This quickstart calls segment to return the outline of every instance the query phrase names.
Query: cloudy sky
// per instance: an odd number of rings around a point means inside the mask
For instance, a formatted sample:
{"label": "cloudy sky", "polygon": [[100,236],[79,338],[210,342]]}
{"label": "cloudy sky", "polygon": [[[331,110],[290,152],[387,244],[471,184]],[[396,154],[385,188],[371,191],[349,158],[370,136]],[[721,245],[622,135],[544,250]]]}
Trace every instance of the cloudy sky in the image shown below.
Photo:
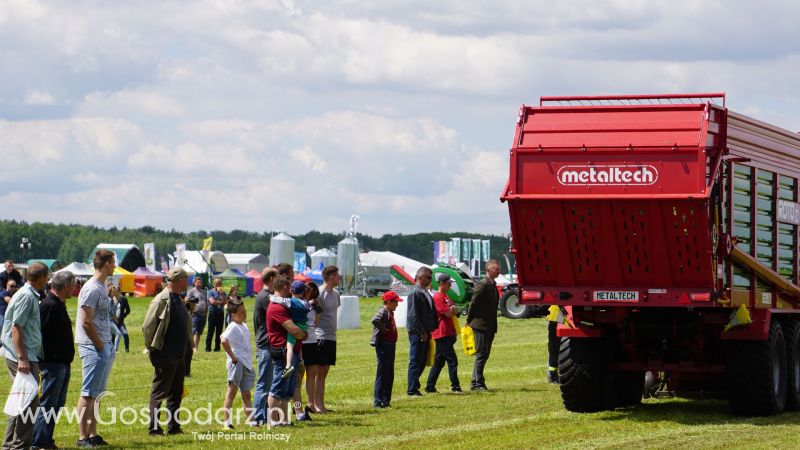
{"label": "cloudy sky", "polygon": [[351,214],[361,214],[360,231],[370,234],[454,231],[508,233],[508,214],[498,199],[508,173],[508,154],[519,104],[537,102],[539,95],[726,91],[730,108],[794,130],[800,130],[800,1],[516,1],[512,0],[366,1],[107,1],[3,0],[0,4],[0,200],[3,219],[186,230],[343,231]]}

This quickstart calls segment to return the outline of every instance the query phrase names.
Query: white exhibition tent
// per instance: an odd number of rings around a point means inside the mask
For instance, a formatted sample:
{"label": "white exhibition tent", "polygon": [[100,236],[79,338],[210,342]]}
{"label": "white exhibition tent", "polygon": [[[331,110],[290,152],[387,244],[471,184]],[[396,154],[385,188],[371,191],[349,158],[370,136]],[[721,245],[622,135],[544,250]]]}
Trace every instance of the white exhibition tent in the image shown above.
{"label": "white exhibition tent", "polygon": [[[182,268],[190,275],[198,273],[206,273],[208,266],[200,251],[194,250],[186,250],[184,254],[185,261],[178,261],[175,265]],[[211,251],[208,255],[215,273],[219,273],[228,270],[229,264],[225,255],[219,251]]]}
{"label": "white exhibition tent", "polygon": [[425,264],[390,251],[372,251],[368,252],[362,253],[359,256],[361,266],[368,266],[389,267],[393,265],[398,265],[406,272],[413,277],[419,268],[427,265]]}
{"label": "white exhibition tent", "polygon": [[90,277],[94,275],[94,271],[93,267],[88,264],[80,262],[74,262],[55,272],[56,273],[67,271],[71,272],[77,277]]}
{"label": "white exhibition tent", "polygon": [[246,273],[252,270],[255,270],[260,273],[269,265],[269,260],[265,255],[257,253],[226,253],[224,255],[228,262],[229,268],[238,270],[243,273]]}

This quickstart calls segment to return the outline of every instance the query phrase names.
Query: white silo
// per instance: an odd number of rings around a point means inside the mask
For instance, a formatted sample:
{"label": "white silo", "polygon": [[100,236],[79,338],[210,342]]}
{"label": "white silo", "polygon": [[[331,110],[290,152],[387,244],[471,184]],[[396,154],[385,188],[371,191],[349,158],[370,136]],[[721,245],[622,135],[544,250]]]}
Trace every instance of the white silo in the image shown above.
{"label": "white silo", "polygon": [[340,291],[344,294],[355,294],[357,290],[356,286],[359,257],[358,240],[349,233],[346,238],[339,242],[337,248],[337,264],[341,278],[341,283],[339,287]]}
{"label": "white silo", "polygon": [[272,237],[270,241],[270,254],[269,259],[270,265],[276,265],[282,263],[294,264],[294,258],[295,240],[285,233],[282,232]]}

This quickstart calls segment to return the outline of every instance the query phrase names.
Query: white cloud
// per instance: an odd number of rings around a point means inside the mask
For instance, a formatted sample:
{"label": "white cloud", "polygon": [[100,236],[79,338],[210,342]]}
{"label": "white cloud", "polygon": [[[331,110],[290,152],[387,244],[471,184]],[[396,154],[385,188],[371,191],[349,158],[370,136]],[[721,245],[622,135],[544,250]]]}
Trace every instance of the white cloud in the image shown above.
{"label": "white cloud", "polygon": [[[443,0],[438,2],[286,1],[275,2],[214,0],[142,4],[110,2],[77,9],[71,1],[10,1],[0,3],[0,38],[4,43],[4,63],[0,70],[0,131],[4,160],[1,202],[21,205],[12,218],[132,226],[148,225],[185,230],[223,228],[342,231],[351,212],[362,214],[361,230],[370,233],[454,230],[506,233],[508,226],[507,212],[498,199],[508,174],[508,154],[518,104],[535,103],[539,95],[727,91],[729,107],[796,130],[800,127],[800,102],[790,94],[796,91],[800,57],[795,47],[800,34],[792,19],[800,14],[800,3],[630,1],[626,0],[565,2],[501,0],[490,2]],[[214,214],[196,213],[208,206]]]}
{"label": "white cloud", "polygon": [[327,165],[325,161],[320,158],[309,146],[304,146],[304,147],[290,151],[290,154],[292,159],[311,171],[320,173],[325,171]]}
{"label": "white cloud", "polygon": [[54,105],[56,101],[55,97],[48,92],[36,90],[31,91],[27,92],[24,99],[24,103],[27,105],[41,106],[42,105]]}

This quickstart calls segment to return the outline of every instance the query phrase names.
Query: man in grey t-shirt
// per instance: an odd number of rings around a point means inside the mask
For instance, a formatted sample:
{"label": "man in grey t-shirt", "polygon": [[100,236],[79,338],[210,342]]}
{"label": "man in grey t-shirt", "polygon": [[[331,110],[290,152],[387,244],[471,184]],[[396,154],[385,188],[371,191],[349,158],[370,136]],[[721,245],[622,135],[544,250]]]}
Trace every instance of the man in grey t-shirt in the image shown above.
{"label": "man in grey t-shirt", "polygon": [[187,300],[192,303],[196,301],[192,315],[193,350],[197,352],[201,334],[202,336],[207,318],[208,305],[207,294],[203,286],[203,281],[201,277],[196,276],[193,283],[193,287],[187,292]]}
{"label": "man in grey t-shirt", "polygon": [[95,414],[96,400],[105,390],[116,352],[111,341],[110,322],[110,310],[105,282],[112,275],[116,266],[114,253],[106,250],[98,250],[93,257],[94,276],[84,284],[79,294],[75,338],[82,363],[82,386],[77,408],[79,415],[79,438],[75,445],[80,448],[92,448],[109,444],[97,433],[97,421],[93,420]]}
{"label": "man in grey t-shirt", "polygon": [[[76,322],[75,343],[79,345],[93,345],[93,341],[88,335],[86,329],[83,324],[86,319],[90,320],[97,333],[99,339],[103,342],[111,342],[110,320],[110,311],[107,290],[104,281],[101,281],[97,278],[93,277],[85,283],[80,292],[78,302],[78,308]],[[91,318],[87,318],[87,309],[94,310]]]}
{"label": "man in grey t-shirt", "polygon": [[331,265],[324,268],[322,273],[324,283],[320,290],[319,300],[322,310],[316,330],[317,343],[305,346],[303,350],[307,374],[308,404],[313,411],[320,413],[328,412],[324,402],[325,382],[330,366],[336,365],[336,345],[337,311],[340,305],[340,293],[334,288],[341,282],[338,267]]}

